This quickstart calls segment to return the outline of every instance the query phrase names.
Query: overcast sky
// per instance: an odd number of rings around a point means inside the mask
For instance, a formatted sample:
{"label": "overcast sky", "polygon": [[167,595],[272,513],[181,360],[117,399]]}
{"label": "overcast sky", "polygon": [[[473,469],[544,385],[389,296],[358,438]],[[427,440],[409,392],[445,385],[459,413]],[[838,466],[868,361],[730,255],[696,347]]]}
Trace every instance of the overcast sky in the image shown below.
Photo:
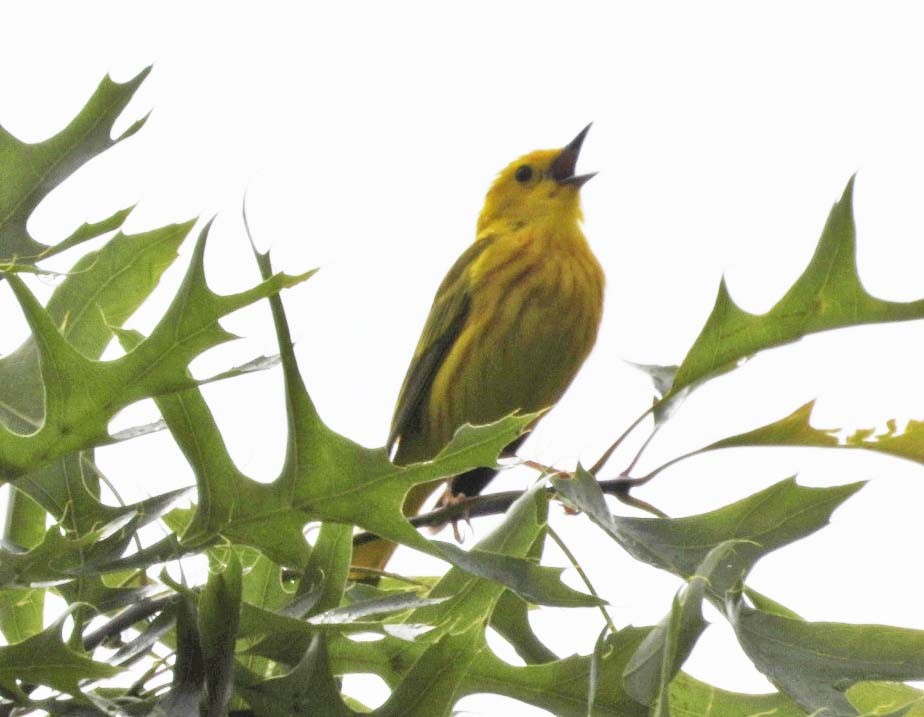
{"label": "overcast sky", "polygon": [[[520,455],[565,467],[591,462],[651,400],[649,380],[626,363],[678,363],[703,325],[724,272],[735,300],[751,311],[765,311],[782,295],[808,262],[828,212],[855,171],[860,277],[873,294],[898,301],[924,297],[921,207],[924,194],[924,47],[916,3],[875,3],[746,3],[465,3],[450,9],[430,3],[30,3],[5,6],[0,61],[0,123],[24,140],[38,141],[57,131],[78,111],[106,71],[122,82],[153,62],[154,68],[116,130],[153,109],[144,131],[79,172],[39,208],[29,226],[36,238],[52,244],[78,225],[138,201],[125,228],[136,232],[189,217],[218,215],[206,263],[211,286],[221,292],[243,289],[257,280],[239,220],[244,192],[257,242],[272,248],[275,267],[294,273],[319,265],[319,275],[284,295],[302,372],[325,420],[338,431],[370,447],[384,443],[396,394],[437,285],[456,256],[471,242],[483,195],[499,168],[531,149],[561,146],[593,120],[578,170],[601,172],[583,191],[586,233],[608,276],[606,308],[597,347],[568,394],[528,441]],[[918,586],[923,470],[915,465],[862,454],[740,450],[694,459],[667,471],[638,494],[674,516],[715,509],[796,473],[805,485],[834,485],[868,477],[873,482],[835,514],[832,527],[759,563],[750,583],[809,619],[880,622],[924,628]],[[837,332],[769,353],[699,391],[652,446],[639,468],[654,467],[679,452],[780,417],[817,396],[816,426],[851,428],[924,415],[922,326],[918,323]],[[618,624],[652,624],[668,611],[677,580],[631,561],[581,517],[564,517],[553,508],[556,524],[587,568]],[[279,372],[270,372],[205,389],[239,467],[261,480],[271,480],[283,460],[284,422]],[[192,481],[187,467],[165,434],[100,452],[100,462],[128,500]],[[764,692],[769,686],[747,663],[718,614],[686,667],[694,675],[725,688]],[[245,338],[197,360],[193,371],[203,376],[275,349],[265,306],[235,314],[225,325]],[[601,625],[598,612],[561,611],[538,612],[534,620],[558,652],[589,652]],[[183,259],[129,325],[149,331],[181,276]],[[26,327],[2,284],[3,353],[23,339]],[[394,569],[424,572],[438,567],[407,551],[396,558]],[[115,422],[123,427],[152,417],[152,406],[139,404]],[[499,699],[472,697],[459,707],[496,713]],[[505,472],[496,487],[525,486],[530,472]],[[369,680],[355,688],[372,703],[386,694]],[[71,251],[52,265],[64,269],[78,256]],[[544,714],[532,708],[505,706],[511,714]],[[47,296],[53,286],[38,280],[35,290]],[[632,456],[613,461],[614,475]]]}

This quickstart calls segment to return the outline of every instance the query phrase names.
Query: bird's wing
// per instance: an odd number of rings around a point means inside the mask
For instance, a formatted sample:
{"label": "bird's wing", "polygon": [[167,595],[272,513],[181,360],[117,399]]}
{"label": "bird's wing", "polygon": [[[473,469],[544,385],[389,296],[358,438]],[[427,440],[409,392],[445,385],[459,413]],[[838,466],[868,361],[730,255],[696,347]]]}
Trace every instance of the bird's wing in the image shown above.
{"label": "bird's wing", "polygon": [[494,237],[488,236],[476,241],[459,257],[447,274],[437,292],[423,331],[400,391],[386,447],[390,452],[400,437],[420,420],[420,411],[427,398],[434,378],[461,332],[469,316],[471,293],[471,277],[469,268],[494,241]]}

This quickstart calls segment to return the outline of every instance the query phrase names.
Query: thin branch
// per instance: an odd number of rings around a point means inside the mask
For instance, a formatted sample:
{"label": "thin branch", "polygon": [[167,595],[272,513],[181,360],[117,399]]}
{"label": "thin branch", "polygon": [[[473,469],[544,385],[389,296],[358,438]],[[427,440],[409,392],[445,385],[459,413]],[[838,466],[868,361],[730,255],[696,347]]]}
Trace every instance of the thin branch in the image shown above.
{"label": "thin branch", "polygon": [[[502,514],[526,491],[507,491],[499,493],[490,494],[466,498],[450,505],[430,512],[409,518],[409,522],[415,527],[422,527],[441,526],[456,520],[491,515]],[[375,534],[364,532],[356,535],[353,539],[354,547],[379,539]]]}
{"label": "thin branch", "polygon": [[562,474],[566,474],[567,472],[555,468],[551,466],[547,466],[534,460],[525,460],[520,464],[540,472],[544,476],[549,476]]}
{"label": "thin branch", "polygon": [[[659,517],[665,518],[669,516],[654,506],[636,497],[630,495],[629,491],[633,487],[643,484],[655,476],[650,475],[637,479],[629,478],[627,474],[634,466],[645,447],[655,435],[656,430],[647,440],[621,478],[605,481],[597,481],[603,492],[613,495],[621,502]],[[560,475],[569,476],[568,472],[549,467],[534,461],[528,460],[521,464],[541,472],[543,477],[554,475]]]}
{"label": "thin branch", "polygon": [[[505,513],[515,501],[527,491],[505,491],[497,493],[471,497],[430,512],[408,518],[411,525],[415,527],[438,527],[454,521]],[[644,501],[629,496],[630,489],[648,480],[646,476],[644,479],[621,478],[598,481],[598,485],[603,493],[613,495],[620,501],[643,510],[659,517],[667,517],[664,513]],[[353,548],[379,539],[378,535],[368,532],[360,532],[353,537]],[[550,495],[557,492],[552,488],[547,488]]]}

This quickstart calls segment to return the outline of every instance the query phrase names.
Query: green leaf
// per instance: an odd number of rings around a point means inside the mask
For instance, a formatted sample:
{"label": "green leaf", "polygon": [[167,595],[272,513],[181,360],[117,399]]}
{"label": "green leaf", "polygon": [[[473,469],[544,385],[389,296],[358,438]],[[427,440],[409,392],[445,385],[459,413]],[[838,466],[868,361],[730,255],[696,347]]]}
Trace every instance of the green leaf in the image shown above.
{"label": "green leaf", "polygon": [[559,657],[544,645],[532,629],[528,619],[529,604],[515,593],[507,590],[499,598],[490,619],[490,626],[502,637],[509,642],[520,657],[528,664],[540,664],[555,661]]}
{"label": "green leaf", "polygon": [[[163,272],[176,258],[179,245],[188,233],[191,222],[133,235],[118,234],[99,250],[85,255],[55,290],[45,309],[68,341],[88,358],[99,358],[112,336],[112,326],[121,325],[151,293]],[[32,524],[40,536],[44,535],[45,510],[79,536],[117,518],[125,512],[99,502],[100,475],[90,452],[76,452],[63,457],[19,478],[14,495],[26,494],[39,503],[44,510],[18,519]],[[40,427],[44,410],[44,391],[35,341],[31,338],[14,353],[0,359],[0,420],[17,432],[30,433]],[[6,535],[11,541],[30,548],[35,544],[17,532]]]}
{"label": "green leaf", "polygon": [[[559,656],[546,647],[534,632],[528,618],[528,614],[533,606],[511,590],[505,590],[497,601],[490,617],[489,625],[509,642],[526,664],[540,664],[557,660]],[[527,554],[527,558],[539,562],[544,552],[546,539],[548,535],[548,526],[540,532]]]}
{"label": "green leaf", "polygon": [[[44,592],[30,589],[18,590],[0,591],[0,629],[8,643],[17,642],[41,632],[44,622]],[[44,509],[27,495],[12,487],[8,495],[2,539],[16,545],[31,549],[41,543],[45,533],[46,513]]]}
{"label": "green leaf", "polygon": [[580,467],[572,479],[552,478],[554,487],[637,559],[669,571],[686,579],[694,575],[711,550],[725,541],[743,541],[735,546],[735,560],[713,574],[709,588],[710,594],[722,600],[725,593],[745,577],[754,563],[769,552],[809,535],[826,525],[832,512],[843,502],[861,488],[863,482],[828,488],[799,487],[793,479],[787,479],[740,501],[708,513],[677,519],[654,519],[619,517],[610,514],[600,489],[593,477]]}
{"label": "green leaf", "polygon": [[809,422],[814,405],[814,400],[805,404],[788,416],[772,423],[744,433],[722,439],[703,448],[700,452],[724,448],[750,446],[800,446],[835,447],[840,444],[835,435],[836,429],[817,429],[811,426]]}
{"label": "green leaf", "polygon": [[201,717],[199,707],[204,698],[206,665],[203,658],[194,604],[190,598],[185,597],[180,600],[178,608],[176,634],[177,638],[176,659],[173,670],[173,678],[170,690],[146,717]]}
{"label": "green leaf", "polygon": [[889,421],[886,432],[877,433],[872,429],[861,429],[841,440],[835,435],[838,429],[819,429],[811,426],[811,415],[814,408],[814,400],[805,404],[789,415],[779,420],[753,430],[717,441],[701,449],[697,453],[731,447],[752,446],[794,446],[857,449],[863,449],[886,454],[924,464],[924,421],[910,421],[901,431],[894,420]]}
{"label": "green leaf", "polygon": [[338,686],[331,671],[324,636],[318,633],[312,640],[302,658],[292,670],[283,675],[245,686],[242,691],[257,717],[274,717],[278,715],[314,717],[343,717],[356,714],[343,703]]}
{"label": "green leaf", "polygon": [[[475,577],[456,567],[450,570],[430,591],[428,600],[422,601],[413,594],[396,594],[380,600],[408,604],[438,600],[439,604],[418,606],[406,619],[406,623],[438,625],[438,630],[427,634],[425,640],[433,643],[424,654],[415,653],[412,666],[402,675],[392,697],[376,714],[389,715],[447,715],[455,700],[455,693],[465,676],[468,665],[479,653],[487,649],[483,642],[484,626],[505,590],[504,585],[489,579]],[[532,555],[537,540],[544,534],[547,516],[548,498],[541,486],[537,486],[513,504],[501,526],[480,541],[473,550],[493,558]],[[277,631],[277,635],[286,634],[289,645],[281,644],[279,640],[258,646],[267,655],[285,661],[291,659],[295,629]],[[333,610],[333,614],[366,614],[359,604]],[[528,583],[537,577],[527,572],[504,580]],[[322,618],[326,625],[331,621],[322,614],[309,621],[315,623]],[[533,565],[521,559],[520,565]],[[556,572],[554,581],[561,585]],[[532,592],[521,585],[522,592]]]}
{"label": "green leaf", "polygon": [[40,305],[19,277],[10,274],[7,279],[26,316],[35,339],[41,365],[45,397],[45,419],[38,430],[28,435],[19,434],[0,424],[0,474],[12,479],[37,468],[63,455],[104,442],[108,436],[107,423],[122,408],[140,399],[187,388],[196,384],[187,372],[187,364],[200,353],[232,337],[219,326],[218,319],[261,298],[303,281],[309,274],[299,276],[275,275],[252,289],[236,294],[219,296],[210,291],[205,283],[203,259],[208,230],[207,226],[200,235],[185,279],[173,302],[150,336],[121,358],[106,363],[88,359],[66,340],[49,314]]}
{"label": "green leaf", "polygon": [[[593,656],[573,656],[545,664],[516,667],[504,661],[486,649],[479,652],[471,664],[457,694],[457,699],[469,694],[492,693],[516,699],[548,711],[558,717],[587,717],[587,692]],[[783,694],[747,695],[728,692],[700,682],[681,672],[671,684],[671,711],[677,717],[736,717],[767,714],[776,717],[804,717],[804,712]],[[623,686],[622,673],[650,629],[630,627],[607,637],[598,659],[598,685],[594,705],[594,717],[647,717],[649,710],[630,696]],[[332,639],[330,646],[333,670],[337,674],[360,672],[376,674],[391,686],[397,685],[423,651],[423,645],[387,637],[379,641],[358,643],[345,639]]]}
{"label": "green leaf", "polygon": [[[238,546],[234,548],[242,567],[242,600],[250,604],[267,610],[274,611],[280,609],[289,603],[294,596],[294,591],[289,589],[282,583],[281,567],[254,549]],[[219,549],[210,551],[212,555],[224,554],[224,550]]]}
{"label": "green leaf", "polygon": [[83,572],[87,574],[100,574],[118,572],[130,570],[143,570],[149,567],[171,560],[177,560],[188,555],[197,554],[200,550],[186,549],[180,545],[179,540],[175,534],[171,534],[124,557],[113,558],[96,562]]}
{"label": "green leaf", "polygon": [[19,642],[42,631],[44,610],[44,589],[21,588],[0,589],[0,629],[7,643]]}
{"label": "green leaf", "polygon": [[[490,693],[506,696],[546,710],[559,717],[586,717],[591,656],[573,656],[545,664],[517,667],[503,661],[486,648],[472,650],[475,654],[455,696],[457,700],[469,694]],[[335,673],[369,672],[379,675],[391,686],[399,685],[423,652],[423,645],[387,637],[379,641],[358,643],[343,639],[332,640],[330,645],[332,664]],[[595,717],[644,717],[649,710],[631,698],[622,686],[621,676],[630,657],[646,634],[646,629],[630,627],[608,637],[599,662],[598,689],[595,698]]]}
{"label": "green leaf", "polygon": [[566,569],[546,567],[521,558],[516,558],[474,548],[467,552],[454,544],[435,542],[442,549],[442,556],[455,566],[472,575],[494,581],[511,589],[528,602],[539,605],[566,607],[595,607],[605,603],[600,599],[573,589],[564,584],[559,577]]}
{"label": "green leaf", "polygon": [[126,567],[114,564],[122,555],[138,529],[159,518],[187,490],[181,489],[113,510],[114,518],[109,523],[98,525],[80,535],[67,532],[59,523],[47,529],[40,544],[28,551],[9,543],[0,550],[0,586],[27,585],[34,583],[67,581],[77,576],[97,575]]}
{"label": "green leaf", "polygon": [[728,615],[742,647],[758,669],[806,710],[823,717],[854,717],[860,714],[847,698],[844,691],[856,682],[887,680],[918,680],[924,678],[924,632],[881,625],[856,625],[833,623],[815,623],[797,620],[753,609],[739,603],[729,608]]}
{"label": "green leaf", "polygon": [[115,83],[107,75],[81,111],[67,127],[51,138],[35,144],[28,144],[20,141],[0,126],[0,171],[5,179],[0,186],[0,264],[20,258],[33,259],[45,257],[117,227],[131,209],[121,210],[110,217],[94,224],[85,224],[56,246],[48,247],[31,238],[27,228],[28,220],[34,210],[50,192],[89,160],[135,133],[144,123],[144,119],[137,122],[118,138],[112,140],[111,131],[114,123],[151,69],[147,68],[126,83]]}
{"label": "green leaf", "polygon": [[[236,546],[232,548],[236,553],[242,567],[242,613],[237,636],[238,665],[259,677],[268,677],[273,672],[269,661],[255,654],[246,654],[246,649],[253,644],[253,640],[240,640],[245,636],[243,611],[247,605],[272,613],[285,607],[293,599],[293,591],[288,590],[281,580],[281,567],[253,548]],[[210,550],[210,556],[219,559],[225,552],[224,548]],[[243,708],[239,703],[236,699],[231,708]]]}
{"label": "green leaf", "polygon": [[371,617],[417,610],[417,615],[422,608],[445,603],[449,598],[432,595],[428,597],[422,597],[412,590],[403,592],[390,592],[376,598],[355,601],[343,606],[315,614],[306,620],[306,624],[314,626],[327,626],[332,625],[345,626]]}
{"label": "green leaf", "polygon": [[475,625],[484,625],[489,619],[506,586],[528,601],[550,603],[554,600],[561,606],[597,606],[601,601],[565,586],[560,579],[561,569],[544,568],[526,558],[532,555],[535,542],[543,538],[548,516],[548,495],[542,484],[536,484],[510,507],[501,525],[483,538],[467,553],[454,545],[441,544],[443,551],[458,551],[455,566],[429,592],[431,598],[450,598],[438,606],[419,608],[408,618],[408,622],[438,625],[451,632],[465,632]]}
{"label": "green leaf", "polygon": [[308,648],[311,640],[319,633],[325,631],[341,634],[355,632],[392,634],[396,632],[420,633],[418,626],[411,626],[412,630],[397,630],[401,625],[389,624],[384,621],[373,621],[368,618],[389,616],[396,622],[400,614],[420,607],[442,603],[446,598],[423,598],[412,592],[401,592],[361,601],[315,614],[306,619],[305,614],[313,607],[312,600],[299,599],[282,609],[271,611],[247,603],[243,603],[238,637],[268,636],[252,648],[252,653],[290,664],[297,662]]}
{"label": "green leaf", "polygon": [[121,327],[158,285],[162,274],[177,260],[179,248],[196,222],[187,222],[167,225],[150,231],[128,235],[119,232],[100,249],[86,254],[77,262],[49,299],[46,310],[63,335],[76,349],[89,358],[98,358],[113,337],[113,328]]}
{"label": "green leaf", "polygon": [[889,715],[901,714],[905,717],[922,717],[924,713],[924,693],[920,690],[901,683],[876,682],[878,683],[859,683],[847,689],[847,695],[850,701],[862,714]]}
{"label": "green leaf", "polygon": [[778,693],[756,695],[730,692],[699,681],[682,672],[672,682],[670,692],[670,708],[672,717],[741,717],[745,715],[752,717],[805,717],[805,712],[784,694]]}
{"label": "green leaf", "polygon": [[45,510],[70,533],[78,537],[105,524],[110,523],[131,512],[131,508],[103,504],[99,499],[100,483],[105,480],[93,459],[93,451],[75,451],[26,474],[16,481],[15,488],[39,503],[43,509],[41,525],[45,525]]}
{"label": "green leaf", "polygon": [[10,493],[6,514],[6,522],[3,539],[24,547],[31,548],[40,543],[43,537],[46,518],[46,511],[28,496],[13,489]]}
{"label": "green leaf", "polygon": [[75,575],[74,570],[84,563],[86,551],[90,550],[96,542],[112,531],[113,526],[103,526],[98,530],[89,532],[78,538],[66,538],[59,526],[53,525],[47,529],[41,543],[33,549],[26,551],[9,544],[0,549],[0,586],[7,587],[28,586],[32,583],[40,583],[71,580]]}
{"label": "green leaf", "polygon": [[765,314],[757,315],[742,310],[731,298],[724,280],[720,285],[715,305],[703,329],[680,366],[673,384],[672,393],[717,374],[734,368],[737,363],[759,351],[792,342],[812,333],[854,325],[924,318],[924,300],[906,303],[880,300],[867,293],[859,279],[856,263],[856,236],[852,206],[854,179],[850,179],[840,200],[833,206],[813,257],[803,273],[780,301]]}
{"label": "green leaf", "polygon": [[448,717],[457,699],[457,693],[470,665],[478,654],[486,649],[482,628],[475,626],[463,632],[446,634],[423,653],[393,692],[385,704],[373,713],[378,717]]}
{"label": "green leaf", "polygon": [[77,696],[82,695],[78,683],[83,680],[107,678],[119,673],[121,669],[95,661],[85,655],[70,648],[62,640],[62,627],[66,613],[42,632],[18,643],[0,648],[0,688],[24,701],[25,695],[20,688],[23,684],[41,684]]}
{"label": "green leaf", "polygon": [[[581,605],[597,605],[596,600],[567,588],[559,579],[560,569],[542,569],[528,561],[503,562],[507,559],[530,555],[537,540],[543,535],[547,519],[548,499],[544,490],[539,485],[525,494],[511,506],[502,524],[482,539],[471,551],[499,571],[511,571],[499,577],[504,583],[482,577],[476,577],[457,567],[450,570],[430,591],[427,599],[418,598],[413,592],[391,594],[368,602],[375,611],[416,608],[404,621],[411,625],[436,625],[440,630],[427,634],[427,641],[437,640],[443,633],[459,634],[486,623],[504,591],[504,584],[512,584],[522,593],[536,593],[547,596],[562,595],[562,602]],[[277,632],[283,631],[291,637],[292,633],[310,631],[312,625],[346,624],[350,621],[372,614],[364,603],[356,603],[314,616],[301,628],[292,624],[287,628],[277,625]],[[261,655],[274,646],[260,645]],[[375,629],[374,625],[360,627],[366,630]],[[488,571],[483,565],[475,570]]]}
{"label": "green leaf", "polygon": [[310,557],[298,587],[298,593],[302,595],[312,592],[317,595],[317,601],[309,614],[313,614],[334,608],[342,601],[349,572],[349,565],[352,553],[352,530],[350,526],[332,523],[323,523],[320,529]]}
{"label": "green leaf", "polygon": [[112,587],[104,583],[101,577],[96,576],[82,578],[58,585],[54,589],[70,604],[78,602],[90,605],[100,614],[106,614],[130,605],[150,595],[154,589],[152,585]]}
{"label": "green leaf", "polygon": [[674,597],[670,613],[650,632],[629,661],[624,676],[626,689],[634,698],[643,704],[652,705],[652,715],[667,717],[671,714],[670,705],[670,685],[707,625],[702,615],[702,603],[707,588],[722,564],[735,559],[735,548],[740,544],[734,541],[728,541],[719,544],[710,551],[686,586]]}
{"label": "green leaf", "polygon": [[235,645],[239,621],[242,591],[242,568],[235,550],[227,550],[228,559],[220,572],[211,572],[198,604],[198,623],[205,674],[206,696],[203,717],[224,717],[232,694]]}
{"label": "green leaf", "polygon": [[[548,664],[519,667],[511,666],[490,653],[474,664],[463,687],[463,693],[494,692],[540,707],[562,717],[586,717],[591,656],[573,656]],[[599,662],[598,685],[594,699],[594,716],[632,717],[649,714],[647,708],[637,703],[624,689],[621,676],[630,657],[647,631],[643,629],[627,628],[607,638],[603,654]]]}
{"label": "green leaf", "polygon": [[332,432],[321,423],[309,401],[306,393],[299,400],[300,406],[293,406],[292,415],[306,419],[294,423],[302,429],[292,443],[304,452],[297,466],[312,466],[316,471],[310,476],[297,475],[293,460],[289,473],[285,470],[272,488],[274,502],[293,491],[292,507],[303,512],[307,520],[323,520],[355,525],[384,538],[405,544],[456,565],[463,561],[472,570],[479,563],[477,557],[467,558],[454,546],[447,547],[425,539],[407,522],[402,510],[405,494],[413,486],[464,472],[474,467],[494,465],[500,451],[532,422],[533,416],[511,416],[488,426],[464,426],[433,461],[402,467],[392,465],[383,449],[371,450],[365,449]]}

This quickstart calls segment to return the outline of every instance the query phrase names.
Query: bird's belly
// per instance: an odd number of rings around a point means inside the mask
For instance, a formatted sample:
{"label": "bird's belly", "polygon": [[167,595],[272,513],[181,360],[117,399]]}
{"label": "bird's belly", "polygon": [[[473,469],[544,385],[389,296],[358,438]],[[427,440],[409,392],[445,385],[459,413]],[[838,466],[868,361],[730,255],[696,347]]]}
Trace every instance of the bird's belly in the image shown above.
{"label": "bird's belly", "polygon": [[[570,383],[593,344],[600,318],[599,299],[592,287],[573,283],[563,286],[536,277],[533,282],[524,282],[494,296],[488,295],[472,305],[470,318],[451,355],[435,378],[430,407],[431,429],[444,442],[464,423],[481,424],[492,422],[515,411],[532,412],[549,407],[557,401]],[[433,400],[442,395],[450,400]]]}

